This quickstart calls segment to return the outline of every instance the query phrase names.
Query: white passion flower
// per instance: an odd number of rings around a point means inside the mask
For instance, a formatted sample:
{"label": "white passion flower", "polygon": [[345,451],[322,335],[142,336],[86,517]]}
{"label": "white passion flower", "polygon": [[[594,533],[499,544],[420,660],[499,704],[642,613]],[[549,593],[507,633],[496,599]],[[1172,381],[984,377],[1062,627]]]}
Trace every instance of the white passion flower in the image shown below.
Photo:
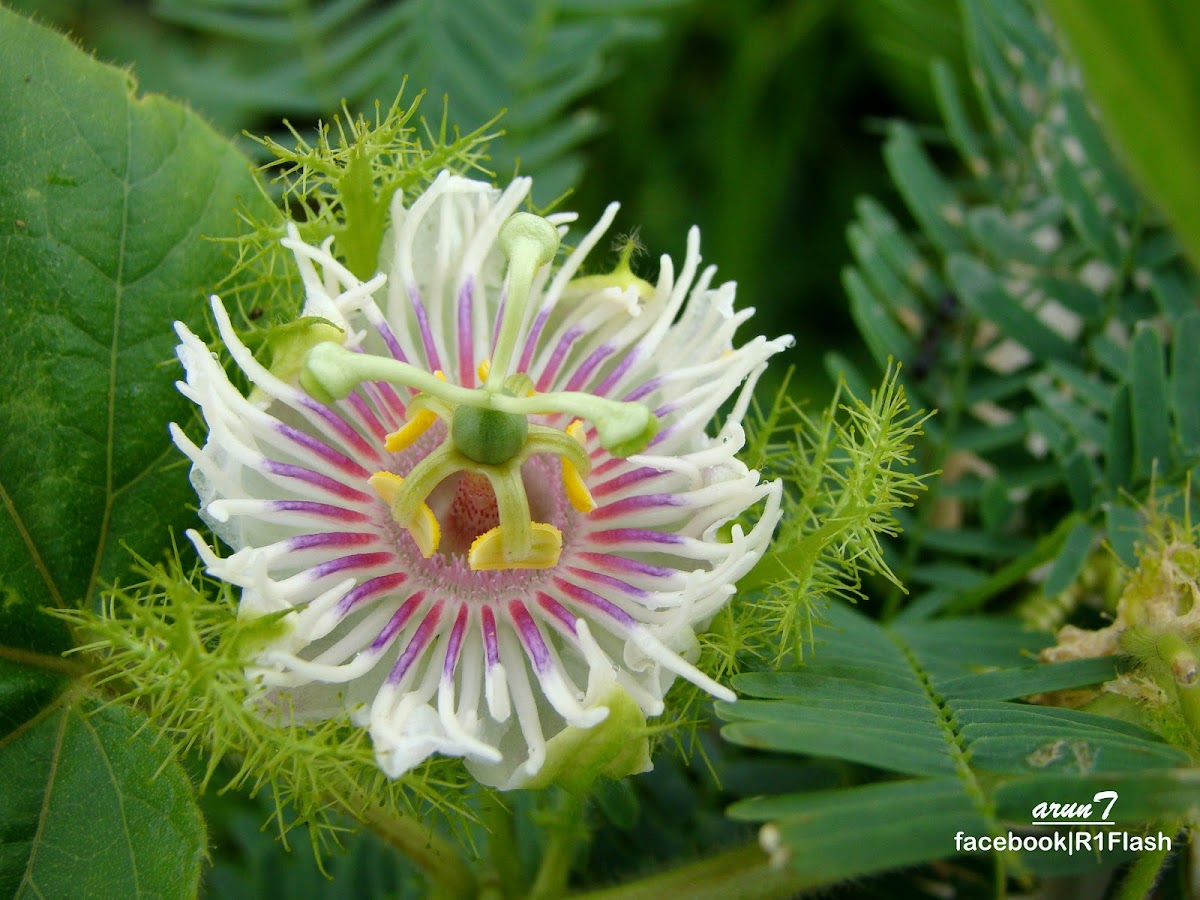
{"label": "white passion flower", "polygon": [[[344,715],[369,728],[379,766],[395,778],[435,753],[461,757],[480,782],[507,789],[535,783],[557,736],[597,727],[616,703],[636,704],[643,716],[661,714],[665,693],[677,675],[726,700],[735,696],[696,668],[697,630],[705,627],[764,551],[780,515],[780,483],[765,483],[734,456],[745,444],[741,423],[757,376],[791,338],[732,344],[735,330],[753,311],[734,312],[734,284],[712,285],[714,267],[699,272],[699,232],[691,230],[681,272],[664,255],[657,286],[631,275],[625,260],[609,275],[576,276],[616,215],[615,203],[558,267],[552,264],[572,213],[539,217],[519,212],[531,185],[518,178],[505,190],[444,172],[407,207],[397,193],[379,275],[362,282],[334,258],[330,240],[311,247],[291,225],[284,245],[294,253],[307,294],[297,342],[307,351],[302,364],[263,366],[239,339],[219,298],[212,297],[213,314],[226,349],[253,387],[248,398],[235,388],[209,348],[181,323],[178,353],[187,374],[178,389],[199,406],[209,432],[202,449],[172,425],[173,440],[190,459],[203,519],[233,552],[223,558],[194,531],[189,534],[210,574],[240,588],[243,617],[284,612],[281,634],[261,650],[248,674],[261,691],[257,702],[306,722]],[[732,394],[738,397],[715,438],[704,429]],[[759,506],[754,527],[721,526]]]}

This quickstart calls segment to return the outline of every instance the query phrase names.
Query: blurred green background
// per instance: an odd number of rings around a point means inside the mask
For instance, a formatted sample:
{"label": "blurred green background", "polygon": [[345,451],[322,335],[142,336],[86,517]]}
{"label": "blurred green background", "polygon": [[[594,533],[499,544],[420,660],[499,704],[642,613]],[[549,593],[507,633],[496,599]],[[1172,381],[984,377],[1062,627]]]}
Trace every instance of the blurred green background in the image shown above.
{"label": "blurred green background", "polygon": [[[961,28],[954,0],[874,0],[870,2],[723,0],[545,0],[159,0],[150,3],[103,0],[17,0],[11,5],[66,30],[103,60],[130,66],[142,88],[185,100],[227,134],[281,134],[285,118],[304,135],[346,100],[352,112],[390,103],[408,75],[407,97],[426,89],[422,112],[436,124],[447,94],[451,121],[468,131],[507,109],[498,126],[507,133],[492,144],[492,168],[502,181],[516,169],[537,176],[537,200],[545,203],[574,188],[563,204],[591,222],[613,198],[624,203],[614,234],[637,232],[647,250],[640,272],[653,277],[661,252],[681,257],[688,226],[702,226],[704,258],[739,285],[739,304],[758,308],[755,332],[796,334],[799,395],[824,396],[829,382],[813,362],[831,347],[857,353],[839,279],[849,255],[843,234],[856,196],[866,193],[891,201],[895,195],[878,154],[884,124],[890,117],[936,122],[928,76],[929,60],[940,56],[963,68]],[[262,150],[243,137],[248,154]]]}

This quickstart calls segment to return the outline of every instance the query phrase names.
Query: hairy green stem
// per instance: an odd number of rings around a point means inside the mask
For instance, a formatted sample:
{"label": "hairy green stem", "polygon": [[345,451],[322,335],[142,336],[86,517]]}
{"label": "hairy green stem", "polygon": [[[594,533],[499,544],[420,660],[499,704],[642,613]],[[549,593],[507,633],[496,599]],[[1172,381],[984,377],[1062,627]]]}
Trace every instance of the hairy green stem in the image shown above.
{"label": "hairy green stem", "polygon": [[487,852],[480,875],[480,896],[517,897],[525,895],[526,884],[518,850],[512,809],[494,792],[486,797],[480,807],[482,822],[488,833]]}
{"label": "hairy green stem", "polygon": [[550,833],[534,883],[528,895],[528,900],[551,900],[565,896],[573,860],[580,845],[586,837],[587,831],[583,826],[586,798],[564,791],[552,821]]}
{"label": "hairy green stem", "polygon": [[378,805],[364,796],[355,799],[354,808],[349,810],[359,822],[384,840],[420,868],[445,897],[455,900],[468,900],[478,895],[478,886],[473,867],[469,866],[453,845],[431,828],[412,818],[391,815]]}
{"label": "hairy green stem", "polygon": [[[1113,896],[1113,900],[1142,900],[1151,896],[1169,855],[1170,850],[1162,848],[1142,853],[1129,868],[1117,891]],[[1161,830],[1174,836],[1178,833],[1179,824],[1176,820],[1164,824]]]}
{"label": "hairy green stem", "polygon": [[816,886],[790,869],[773,867],[762,849],[756,843],[705,858],[692,864],[615,887],[571,895],[574,900],[664,900],[668,898],[687,898],[691,900],[782,900],[796,895],[799,891]]}

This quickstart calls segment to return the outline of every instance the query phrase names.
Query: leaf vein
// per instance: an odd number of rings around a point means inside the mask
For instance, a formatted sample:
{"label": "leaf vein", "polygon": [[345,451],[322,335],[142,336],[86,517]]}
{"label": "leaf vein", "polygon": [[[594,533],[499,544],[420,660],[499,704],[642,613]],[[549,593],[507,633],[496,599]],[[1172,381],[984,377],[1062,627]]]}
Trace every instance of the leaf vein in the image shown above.
{"label": "leaf vein", "polygon": [[85,716],[81,716],[81,722],[90,734],[97,748],[97,756],[102,762],[109,776],[112,783],[122,827],[122,833],[125,839],[129,857],[135,896],[141,896],[140,883],[137,861],[137,855],[132,843],[129,823],[125,809],[124,796],[119,779],[112,766],[111,760],[98,733]]}
{"label": "leaf vein", "polygon": [[20,537],[27,549],[33,562],[57,607],[64,608],[65,604],[62,594],[50,573],[39,551],[37,546],[23,521],[2,481],[0,481],[0,500],[9,514]]}
{"label": "leaf vein", "polygon": [[944,736],[947,749],[953,761],[955,773],[978,812],[987,823],[994,835],[1000,834],[1002,830],[993,802],[983,788],[971,767],[964,734],[956,720],[953,711],[934,687],[930,676],[908,643],[891,629],[885,629],[888,636],[907,661],[933,709],[937,724]]}
{"label": "leaf vein", "polygon": [[51,797],[53,792],[70,712],[69,708],[63,712],[62,721],[56,735],[42,807],[39,812],[37,827],[30,848],[30,854],[18,891],[18,897],[22,888],[27,887],[41,896],[43,896],[33,879],[33,871],[38,852],[41,846],[46,822],[49,814]]}
{"label": "leaf vein", "polygon": [[113,489],[117,367],[124,285],[123,281],[126,258],[126,246],[129,230],[130,171],[133,148],[132,144],[133,122],[130,107],[125,106],[126,144],[125,170],[122,176],[122,207],[120,215],[121,229],[117,260],[117,272],[113,280],[114,288],[111,339],[109,351],[109,377],[108,381],[105,459],[105,504],[100,524],[96,553],[84,597],[89,599],[96,584],[107,541],[114,499]]}

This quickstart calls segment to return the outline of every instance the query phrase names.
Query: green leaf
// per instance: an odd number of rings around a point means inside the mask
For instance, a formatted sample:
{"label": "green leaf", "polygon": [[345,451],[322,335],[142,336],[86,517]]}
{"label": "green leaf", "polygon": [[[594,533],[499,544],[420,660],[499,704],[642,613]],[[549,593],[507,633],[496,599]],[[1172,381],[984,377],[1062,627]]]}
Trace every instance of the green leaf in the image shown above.
{"label": "green leaf", "polygon": [[207,239],[232,234],[238,197],[252,207],[261,201],[244,158],[187,109],[158,97],[135,98],[129,73],[95,62],[63,37],[0,8],[0,142],[0,281],[8,298],[0,331],[0,431],[6,438],[0,460],[0,590],[24,604],[68,606],[93,597],[98,584],[118,578],[130,559],[122,544],[150,558],[159,555],[171,525],[187,523],[192,496],[183,463],[167,438],[168,421],[187,422],[193,413],[173,385],[174,319],[199,327],[204,320],[205,296],[231,268],[225,248]]}
{"label": "green leaf", "polygon": [[1066,540],[1043,585],[1043,591],[1049,596],[1055,596],[1067,589],[1076,579],[1083,567],[1091,548],[1094,531],[1088,522],[1077,522],[1068,534]]}
{"label": "green leaf", "polygon": [[[1060,792],[1037,800],[1073,799],[1096,780],[1150,771],[1167,773],[1187,763],[1187,756],[1141,728],[1100,715],[1008,701],[1031,693],[1076,688],[1105,681],[1114,675],[1114,659],[1081,660],[1051,665],[1030,665],[1029,658],[1049,637],[1024,630],[1011,620],[984,617],[906,622],[885,628],[842,604],[828,609],[829,628],[812,659],[799,671],[744,673],[732,684],[746,699],[717,705],[726,739],[748,746],[859,763],[914,778],[849,789],[758,797],[734,805],[731,816],[773,824],[763,843],[814,885],[953,855],[955,833],[1002,835],[1014,820],[1028,826],[1033,805],[1020,785],[1054,775]],[[1148,799],[1138,809],[1148,812],[1144,821],[1187,805],[1173,799],[1156,806]]]}
{"label": "green leaf", "polygon": [[971,257],[957,254],[950,256],[947,265],[948,273],[957,293],[980,315],[997,323],[1006,335],[1026,347],[1036,358],[1044,360],[1053,359],[1074,362],[1080,355],[1077,346],[1053,330],[1007,292],[995,274]]}
{"label": "green leaf", "polygon": [[[378,97],[386,107],[405,81],[435,98],[449,97],[450,122],[469,133],[505,109],[504,138],[491,145],[492,169],[506,179],[520,162],[521,173],[537,175],[537,201],[546,204],[577,183],[583,162],[575,148],[604,127],[595,110],[572,108],[609,77],[618,49],[661,36],[660,17],[681,0],[625,0],[619,3],[583,2],[496,3],[491,0],[459,0],[452,9],[429,3],[371,3],[366,0],[296,0],[248,10],[244,0],[158,0],[153,9],[157,18],[201,32],[207,42],[202,61],[187,59],[166,73],[161,86],[191,97],[202,109],[217,116],[230,131],[253,126],[263,115],[287,111],[328,117],[344,99],[353,111],[368,110]],[[122,48],[150,66],[155,56],[142,45]]]}
{"label": "green leaf", "polygon": [[912,128],[901,122],[892,125],[884,153],[888,168],[896,185],[925,232],[941,251],[949,253],[965,249],[963,240],[959,233],[964,217],[963,204],[950,186],[936,170]]}
{"label": "green leaf", "polygon": [[1097,4],[1071,0],[1051,0],[1048,6],[1083,69],[1086,86],[1102,112],[1108,131],[1116,138],[1130,167],[1173,223],[1194,262],[1200,264],[1200,182],[1194,175],[1200,168],[1200,118],[1194,114],[1200,90],[1200,7],[1194,4],[1155,0],[1134,4]]}
{"label": "green leaf", "polygon": [[1109,417],[1109,431],[1106,446],[1106,479],[1110,487],[1117,488],[1126,486],[1132,478],[1134,454],[1132,430],[1133,426],[1132,397],[1129,385],[1122,385],[1114,396]]}
{"label": "green leaf", "polygon": [[142,716],[122,704],[103,708],[71,691],[62,703],[17,729],[0,729],[0,885],[0,895],[18,897],[195,897],[206,845],[205,829],[195,802],[192,786],[164,743],[156,743]]}
{"label": "green leaf", "polygon": [[1048,378],[1036,377],[1030,381],[1030,389],[1045,411],[1076,438],[1097,447],[1103,446],[1107,438],[1105,423],[1092,411],[1076,400],[1069,391],[1063,391],[1052,385]]}
{"label": "green leaf", "polygon": [[1195,301],[1188,280],[1179,271],[1157,271],[1153,277],[1152,290],[1161,311],[1173,321],[1195,313]]}
{"label": "green leaf", "polygon": [[1136,549],[1138,542],[1144,537],[1144,529],[1138,511],[1126,505],[1113,503],[1106,510],[1106,535],[1108,543],[1116,553],[1124,565],[1134,569],[1138,564]]}
{"label": "green leaf", "polygon": [[1052,798],[1060,798],[1062,802],[1086,800],[1100,790],[1116,790],[1119,796],[1109,813],[1109,819],[1120,824],[1146,823],[1174,813],[1185,813],[1200,804],[1200,771],[1194,769],[1158,770],[1106,775],[1102,777],[1081,778],[1059,775],[1043,775],[1006,783],[998,788],[995,795],[999,813],[1014,818],[1028,818],[1030,809],[1037,803]]}
{"label": "green leaf", "polygon": [[1134,474],[1142,478],[1149,478],[1157,468],[1160,473],[1170,466],[1170,452],[1168,414],[1168,394],[1163,347],[1158,335],[1149,325],[1138,328],[1131,347],[1129,380],[1133,431]]}
{"label": "green leaf", "polygon": [[1022,262],[1032,265],[1041,265],[1046,255],[1034,245],[1027,233],[1020,228],[998,207],[985,206],[972,208],[967,216],[967,228],[977,245],[988,254],[992,261],[1001,265]]}
{"label": "green leaf", "polygon": [[847,268],[843,273],[843,284],[851,302],[851,314],[878,365],[884,369],[898,354],[903,360],[914,357],[915,349],[910,338],[889,314],[886,307],[877,300],[858,272]]}
{"label": "green leaf", "polygon": [[943,59],[935,59],[931,65],[931,77],[936,100],[948,133],[963,161],[975,175],[982,176],[988,173],[989,167],[983,142],[975,130],[968,115],[964,101],[952,68]]}
{"label": "green leaf", "polygon": [[1200,405],[1197,401],[1200,396],[1200,355],[1197,351],[1200,346],[1200,315],[1193,311],[1178,321],[1172,345],[1172,367],[1170,387],[1173,413],[1176,426],[1186,456],[1190,456],[1200,451]]}
{"label": "green leaf", "polygon": [[[953,846],[953,835],[959,831],[976,834],[988,833],[988,820],[977,811],[972,799],[956,777],[944,777],[878,784],[826,792],[813,792],[752,799],[734,804],[729,810],[730,817],[752,821],[773,820],[790,865],[814,886],[943,857]],[[927,813],[914,818],[913,813],[919,810]]]}
{"label": "green leaf", "polygon": [[966,675],[943,684],[942,689],[948,695],[963,699],[1011,700],[1038,693],[1076,688],[1082,685],[1098,684],[1113,679],[1117,673],[1117,657],[1103,657],[1046,664],[1025,666],[1018,669],[1000,669]]}
{"label": "green leaf", "polygon": [[865,231],[882,257],[905,282],[922,292],[928,301],[937,301],[946,291],[945,284],[934,270],[922,257],[911,241],[903,232],[893,217],[877,202],[871,198],[865,197],[856,200],[856,209]]}

